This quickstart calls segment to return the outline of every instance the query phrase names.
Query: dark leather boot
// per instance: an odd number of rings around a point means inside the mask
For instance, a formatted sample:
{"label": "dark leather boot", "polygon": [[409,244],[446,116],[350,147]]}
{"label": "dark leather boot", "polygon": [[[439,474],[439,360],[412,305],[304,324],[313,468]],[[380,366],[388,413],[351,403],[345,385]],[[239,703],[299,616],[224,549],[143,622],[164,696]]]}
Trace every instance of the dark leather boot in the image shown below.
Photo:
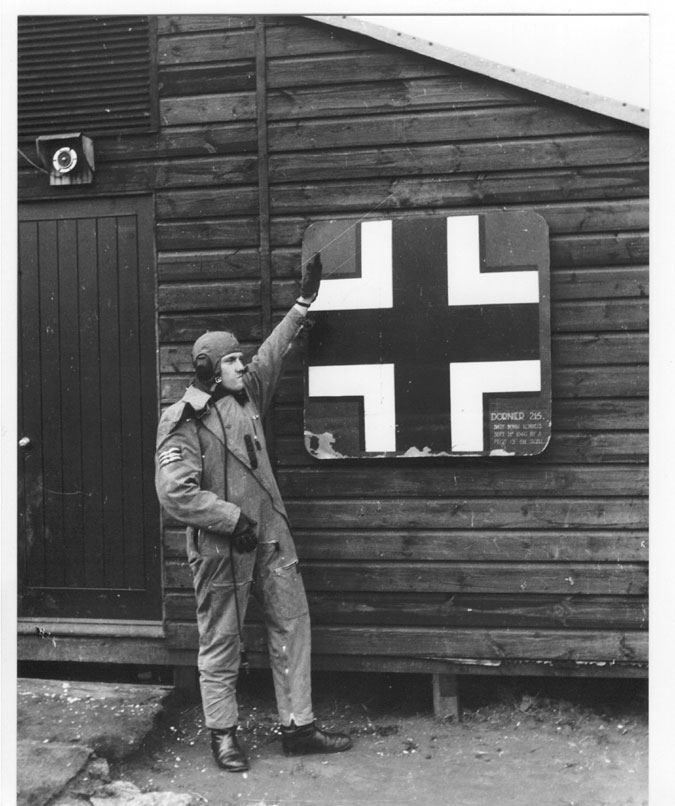
{"label": "dark leather boot", "polygon": [[237,727],[235,726],[225,730],[211,730],[211,746],[215,760],[219,767],[229,772],[246,772],[249,768],[249,764],[247,759],[237,740],[236,733]]}
{"label": "dark leather boot", "polygon": [[352,746],[352,741],[348,735],[336,732],[332,733],[321,729],[313,722],[306,726],[296,727],[292,722],[290,727],[281,726],[283,752],[287,755],[302,755],[320,753],[333,753],[345,751]]}

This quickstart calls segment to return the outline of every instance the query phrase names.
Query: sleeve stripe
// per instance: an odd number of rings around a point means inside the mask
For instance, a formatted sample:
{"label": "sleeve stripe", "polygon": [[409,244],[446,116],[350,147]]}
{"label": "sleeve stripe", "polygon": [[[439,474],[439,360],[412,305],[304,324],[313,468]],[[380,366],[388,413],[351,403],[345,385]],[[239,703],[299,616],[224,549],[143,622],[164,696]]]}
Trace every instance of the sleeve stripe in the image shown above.
{"label": "sleeve stripe", "polygon": [[159,468],[182,459],[182,451],[180,447],[172,447],[158,455]]}

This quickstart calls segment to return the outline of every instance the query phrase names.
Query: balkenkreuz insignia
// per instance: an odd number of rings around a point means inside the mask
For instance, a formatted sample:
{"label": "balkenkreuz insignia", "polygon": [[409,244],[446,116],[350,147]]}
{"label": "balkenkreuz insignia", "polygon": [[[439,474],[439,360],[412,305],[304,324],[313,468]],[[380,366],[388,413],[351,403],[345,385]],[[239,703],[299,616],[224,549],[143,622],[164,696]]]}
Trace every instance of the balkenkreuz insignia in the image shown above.
{"label": "balkenkreuz insignia", "polygon": [[171,463],[182,460],[182,452],[180,447],[176,446],[168,449],[159,454],[158,459],[159,467],[163,467]]}
{"label": "balkenkreuz insignia", "polygon": [[320,251],[324,276],[319,297],[312,306],[313,326],[308,340],[305,406],[305,446],[316,459],[388,456],[411,457],[460,455],[477,456],[529,456],[543,452],[551,436],[551,401],[549,241],[547,221],[532,210],[508,210],[444,216],[415,216],[369,221],[344,219],[315,222],[304,232],[303,263]]}

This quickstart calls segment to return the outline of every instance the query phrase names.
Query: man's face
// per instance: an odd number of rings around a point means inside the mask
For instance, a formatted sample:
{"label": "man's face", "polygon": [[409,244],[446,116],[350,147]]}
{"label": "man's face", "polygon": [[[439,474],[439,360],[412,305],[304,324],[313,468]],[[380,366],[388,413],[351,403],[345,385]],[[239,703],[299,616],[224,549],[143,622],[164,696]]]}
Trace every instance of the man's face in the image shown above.
{"label": "man's face", "polygon": [[236,392],[242,390],[244,387],[243,377],[245,373],[245,366],[242,361],[243,353],[239,352],[235,352],[224,356],[221,360],[220,368],[221,384],[227,391]]}

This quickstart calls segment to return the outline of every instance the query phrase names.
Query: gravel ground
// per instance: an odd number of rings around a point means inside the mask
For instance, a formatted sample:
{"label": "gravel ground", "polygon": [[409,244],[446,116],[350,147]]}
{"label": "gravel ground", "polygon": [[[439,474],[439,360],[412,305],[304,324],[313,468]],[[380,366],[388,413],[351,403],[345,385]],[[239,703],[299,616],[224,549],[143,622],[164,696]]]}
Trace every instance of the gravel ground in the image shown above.
{"label": "gravel ground", "polygon": [[222,772],[213,764],[199,704],[173,701],[143,749],[114,769],[115,777],[129,780],[145,792],[168,790],[192,794],[194,804],[261,806],[347,806],[448,806],[486,806],[647,806],[647,697],[645,680],[561,680],[542,678],[460,678],[462,721],[438,721],[433,715],[431,680],[429,675],[316,673],[314,683],[315,710],[322,725],[351,733],[355,748],[339,755],[286,758],[281,752],[269,672],[254,671],[240,681],[240,734],[251,762],[251,770],[243,775]]}

